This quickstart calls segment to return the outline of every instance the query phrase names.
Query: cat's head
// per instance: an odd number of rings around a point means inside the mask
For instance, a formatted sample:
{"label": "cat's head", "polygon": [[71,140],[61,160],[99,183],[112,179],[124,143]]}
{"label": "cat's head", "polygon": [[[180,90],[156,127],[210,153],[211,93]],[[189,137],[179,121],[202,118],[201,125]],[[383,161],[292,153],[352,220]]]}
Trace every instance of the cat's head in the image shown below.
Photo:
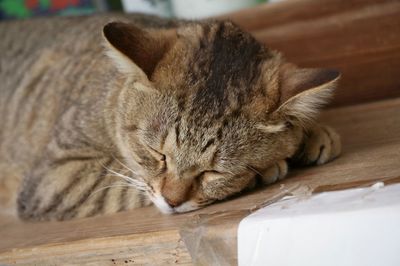
{"label": "cat's head", "polygon": [[133,25],[115,22],[106,25],[103,32],[108,46],[108,54],[119,70],[123,79],[123,87],[117,99],[116,124],[117,146],[135,175],[147,184],[150,197],[160,210],[166,213],[191,211],[227,197],[253,185],[257,174],[277,161],[291,157],[301,143],[302,133],[316,116],[319,107],[329,99],[340,74],[336,71],[321,69],[301,69],[285,61],[279,54],[268,49],[258,42],[253,37],[230,22],[210,22],[189,23],[174,29],[143,30]]}

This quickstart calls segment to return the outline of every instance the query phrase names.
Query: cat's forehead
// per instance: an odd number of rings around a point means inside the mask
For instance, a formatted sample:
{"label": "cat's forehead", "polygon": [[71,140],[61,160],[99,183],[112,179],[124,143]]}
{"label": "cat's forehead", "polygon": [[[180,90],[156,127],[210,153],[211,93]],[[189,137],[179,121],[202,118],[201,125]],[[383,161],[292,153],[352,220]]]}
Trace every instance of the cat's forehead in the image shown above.
{"label": "cat's forehead", "polygon": [[263,87],[263,80],[266,62],[274,58],[275,54],[266,48],[248,33],[243,31],[233,23],[224,21],[226,22],[214,22],[201,24],[201,30],[197,30],[197,44],[191,49],[183,69],[183,74],[179,75],[180,81],[178,80],[179,85],[175,89],[180,108],[199,119],[211,116],[215,118],[220,118],[230,112],[240,112],[240,109],[255,97],[265,94],[265,87]]}
{"label": "cat's forehead", "polygon": [[218,165],[225,167],[233,167],[236,165],[230,165],[235,159],[239,160],[249,147],[255,139],[259,139],[259,132],[255,132],[248,121],[236,114],[224,118],[219,120],[207,119],[198,120],[187,117],[183,117],[176,121],[169,131],[170,136],[166,140],[172,145],[166,145],[175,151],[174,155],[178,157],[180,163],[183,168],[193,166],[194,163],[201,167],[208,169],[214,168]]}

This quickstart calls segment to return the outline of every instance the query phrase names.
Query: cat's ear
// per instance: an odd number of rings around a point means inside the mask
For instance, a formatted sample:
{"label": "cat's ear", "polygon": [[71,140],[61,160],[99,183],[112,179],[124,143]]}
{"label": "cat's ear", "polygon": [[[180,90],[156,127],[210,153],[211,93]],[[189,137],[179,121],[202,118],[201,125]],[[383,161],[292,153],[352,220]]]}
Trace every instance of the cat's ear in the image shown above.
{"label": "cat's ear", "polygon": [[299,68],[292,64],[287,63],[283,65],[280,71],[280,95],[278,113],[282,115],[292,123],[301,125],[306,123],[315,119],[319,112],[319,109],[329,101],[333,94],[335,88],[340,77],[340,72],[330,69],[323,69],[317,68],[313,69],[309,68]]}
{"label": "cat's ear", "polygon": [[145,31],[131,24],[120,22],[111,22],[104,26],[103,31],[103,35],[106,41],[106,46],[108,46],[107,54],[113,61],[117,67],[122,73],[130,75],[136,75],[140,72],[144,73],[149,80],[157,65],[170,48],[176,39],[176,30],[169,30]]}

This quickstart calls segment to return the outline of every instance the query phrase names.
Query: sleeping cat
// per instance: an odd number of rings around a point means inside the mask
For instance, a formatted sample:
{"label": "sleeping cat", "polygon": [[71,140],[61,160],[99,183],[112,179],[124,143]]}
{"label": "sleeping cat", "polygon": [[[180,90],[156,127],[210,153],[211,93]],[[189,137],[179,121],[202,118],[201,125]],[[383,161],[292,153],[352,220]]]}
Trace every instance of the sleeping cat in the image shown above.
{"label": "sleeping cat", "polygon": [[0,28],[1,41],[0,76],[1,80],[0,101],[0,202],[4,205],[13,206],[14,201],[20,218],[26,220],[61,220],[124,211],[154,203],[163,213],[180,213],[194,210],[253,187],[257,183],[270,184],[285,177],[288,170],[288,160],[300,165],[323,164],[339,155],[341,148],[340,139],[332,128],[314,123],[319,109],[331,96],[339,77],[339,72],[326,69],[304,69],[287,62],[280,54],[267,48],[230,21],[170,21],[142,15],[103,15],[77,18],[47,19],[1,23]]}

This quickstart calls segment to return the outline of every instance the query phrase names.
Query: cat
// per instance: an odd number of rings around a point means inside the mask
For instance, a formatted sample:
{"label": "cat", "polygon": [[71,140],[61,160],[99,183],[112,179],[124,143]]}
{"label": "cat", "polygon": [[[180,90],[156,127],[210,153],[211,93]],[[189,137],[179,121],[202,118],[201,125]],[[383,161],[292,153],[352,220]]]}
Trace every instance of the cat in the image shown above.
{"label": "cat", "polygon": [[167,20],[149,16],[135,14],[131,15],[100,15],[84,17],[28,20],[0,24],[1,43],[0,138],[0,202],[17,212],[21,219],[30,221],[47,220],[65,220],[124,211],[153,204],[164,213],[181,213],[195,210],[253,187],[260,182],[267,185],[283,179],[288,171],[288,161],[302,165],[323,164],[337,157],[341,151],[340,137],[333,129],[315,122],[320,107],[330,100],[341,73],[328,69],[304,69],[286,61],[281,54],[266,47],[235,24],[226,20],[181,21]]}

